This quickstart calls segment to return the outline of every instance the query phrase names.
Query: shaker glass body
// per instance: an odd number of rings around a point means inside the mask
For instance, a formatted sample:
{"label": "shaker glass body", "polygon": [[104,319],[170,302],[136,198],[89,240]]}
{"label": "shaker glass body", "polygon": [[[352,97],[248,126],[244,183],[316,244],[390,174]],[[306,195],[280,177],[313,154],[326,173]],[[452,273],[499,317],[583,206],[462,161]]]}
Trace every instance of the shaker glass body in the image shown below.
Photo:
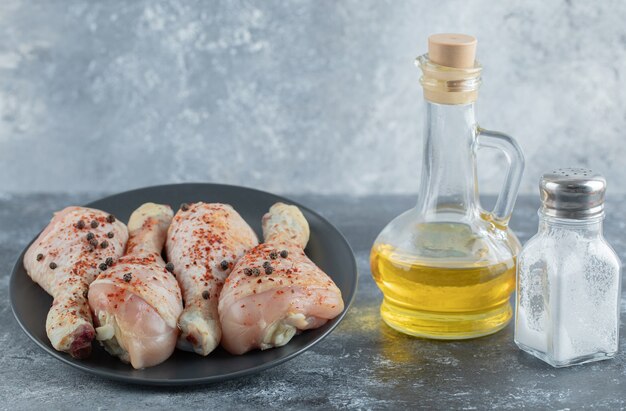
{"label": "shaker glass body", "polygon": [[618,257],[602,235],[602,215],[590,220],[559,219],[540,213],[539,231],[524,247],[518,259],[515,335],[515,342],[519,347],[555,367],[562,367],[610,358],[614,356],[618,348],[620,299],[621,293],[621,265]]}

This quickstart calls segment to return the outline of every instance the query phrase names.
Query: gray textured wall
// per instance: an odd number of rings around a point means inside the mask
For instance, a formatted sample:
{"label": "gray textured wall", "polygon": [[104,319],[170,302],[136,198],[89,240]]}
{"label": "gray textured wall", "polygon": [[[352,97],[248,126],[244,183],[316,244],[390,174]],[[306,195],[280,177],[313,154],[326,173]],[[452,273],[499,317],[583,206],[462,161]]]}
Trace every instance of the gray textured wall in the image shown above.
{"label": "gray textured wall", "polygon": [[[413,58],[425,51],[427,34],[445,31],[471,32],[479,38],[479,57],[485,68],[478,115],[482,125],[515,135],[526,153],[527,165],[522,191],[534,193],[539,174],[555,165],[586,165],[607,174],[611,190],[625,192],[626,124],[626,2],[554,1],[254,1],[66,1],[0,0],[0,191],[84,190],[110,191],[168,182],[213,181],[252,186],[277,192],[368,193],[417,191],[423,103]],[[482,187],[489,192],[497,192],[502,165],[487,154],[480,166]]]}

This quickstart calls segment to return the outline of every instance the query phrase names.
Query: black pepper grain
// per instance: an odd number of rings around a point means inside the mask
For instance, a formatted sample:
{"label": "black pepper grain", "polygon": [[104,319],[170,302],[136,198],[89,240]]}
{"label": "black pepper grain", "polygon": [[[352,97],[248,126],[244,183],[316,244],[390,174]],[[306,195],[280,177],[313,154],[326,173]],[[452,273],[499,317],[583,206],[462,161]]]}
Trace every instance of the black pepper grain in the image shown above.
{"label": "black pepper grain", "polygon": [[263,264],[264,269],[265,268],[271,266],[271,263],[269,261],[265,261]]}
{"label": "black pepper grain", "polygon": [[110,223],[114,223],[116,220],[115,216],[111,214],[109,214],[106,219],[107,222]]}
{"label": "black pepper grain", "polygon": [[101,271],[105,271],[108,267],[106,263],[101,263],[100,265],[99,263],[99,268]]}
{"label": "black pepper grain", "polygon": [[41,261],[44,257],[44,255],[40,253],[36,256],[36,260],[38,261]]}
{"label": "black pepper grain", "polygon": [[251,276],[252,274],[252,270],[249,268],[244,268],[244,270],[243,271],[246,276]]}
{"label": "black pepper grain", "polygon": [[168,262],[165,267],[168,272],[172,273],[174,271],[174,267],[175,268],[173,263],[169,262]]}
{"label": "black pepper grain", "polygon": [[223,270],[227,270],[229,267],[229,265],[228,261],[224,260],[220,262],[220,268]]}
{"label": "black pepper grain", "polygon": [[265,267],[265,273],[268,274],[272,274],[273,270],[274,270],[273,267],[269,266],[267,267]]}
{"label": "black pepper grain", "polygon": [[113,265],[113,258],[111,257],[107,257],[105,261],[105,264],[110,267],[111,266]]}
{"label": "black pepper grain", "polygon": [[132,275],[129,271],[129,273],[125,273],[123,276],[123,280],[126,282],[130,282],[132,279]]}
{"label": "black pepper grain", "polygon": [[96,247],[98,246],[98,240],[94,238],[92,238],[89,242],[91,246]]}
{"label": "black pepper grain", "polygon": [[105,248],[107,248],[109,244],[108,241],[104,240],[103,240],[100,245],[100,247],[104,249]]}
{"label": "black pepper grain", "polygon": [[89,241],[95,238],[95,236],[92,232],[88,232],[86,237],[88,241]]}
{"label": "black pepper grain", "polygon": [[269,255],[270,259],[274,260],[277,259],[278,255],[279,254],[275,251],[271,251]]}
{"label": "black pepper grain", "polygon": [[85,227],[85,223],[81,218],[81,221],[80,219],[76,225],[77,228],[79,229],[83,229]]}
{"label": "black pepper grain", "polygon": [[98,221],[94,220],[92,220],[90,224],[91,228],[97,228],[99,225]]}
{"label": "black pepper grain", "polygon": [[184,211],[188,211],[189,209],[189,204],[185,203],[182,203],[180,207],[181,210]]}
{"label": "black pepper grain", "polygon": [[49,268],[53,270],[57,268],[57,264],[55,262],[51,262],[49,265]]}
{"label": "black pepper grain", "polygon": [[206,290],[202,292],[202,295],[203,299],[208,300],[209,298],[209,291]]}
{"label": "black pepper grain", "polygon": [[114,233],[112,232],[108,232],[107,235],[108,238],[110,239],[114,238]]}
{"label": "black pepper grain", "polygon": [[280,252],[280,256],[283,258],[287,258],[288,256],[288,252],[287,250],[283,250]]}
{"label": "black pepper grain", "polygon": [[258,268],[254,268],[250,271],[252,271],[252,275],[257,276],[261,275],[260,274],[260,270]]}

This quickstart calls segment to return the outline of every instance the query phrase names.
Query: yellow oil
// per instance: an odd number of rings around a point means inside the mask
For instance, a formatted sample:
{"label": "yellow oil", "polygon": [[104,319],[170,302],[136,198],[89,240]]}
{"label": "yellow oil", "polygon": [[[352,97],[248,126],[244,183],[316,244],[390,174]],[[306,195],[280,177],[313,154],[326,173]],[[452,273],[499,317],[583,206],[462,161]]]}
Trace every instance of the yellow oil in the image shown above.
{"label": "yellow oil", "polygon": [[428,257],[405,253],[390,245],[382,243],[374,246],[371,256],[371,267],[374,278],[384,295],[381,311],[383,320],[393,328],[410,335],[439,339],[459,339],[472,338],[490,334],[502,329],[510,321],[512,314],[509,298],[515,286],[515,259],[511,258],[495,263],[487,259],[470,262],[463,258],[467,248],[480,255],[480,246],[476,247],[475,239],[468,242],[464,232],[453,226],[434,225],[427,230],[421,229],[422,233],[430,231],[430,240],[446,246],[421,249],[431,253]]}

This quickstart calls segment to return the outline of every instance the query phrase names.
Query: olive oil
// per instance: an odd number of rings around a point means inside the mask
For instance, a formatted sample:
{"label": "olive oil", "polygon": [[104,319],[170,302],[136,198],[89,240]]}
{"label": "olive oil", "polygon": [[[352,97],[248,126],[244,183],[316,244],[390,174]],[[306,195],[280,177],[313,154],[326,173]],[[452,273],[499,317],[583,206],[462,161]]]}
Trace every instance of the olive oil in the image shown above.
{"label": "olive oil", "polygon": [[[431,257],[426,257],[405,253],[390,245],[382,243],[374,246],[371,256],[371,267],[374,278],[384,295],[381,311],[382,317],[387,324],[401,332],[412,335],[438,339],[466,339],[491,334],[506,326],[512,315],[509,297],[515,287],[515,260],[511,259],[493,263],[488,259],[469,262],[462,257],[470,248],[476,254],[476,239],[471,240],[455,250],[455,241],[448,238],[452,230],[459,234],[458,224],[424,224],[421,230],[422,234],[428,233],[432,242],[434,232],[440,231],[442,237],[433,241],[448,245],[448,249],[430,247]],[[430,249],[422,246],[421,250]]]}

